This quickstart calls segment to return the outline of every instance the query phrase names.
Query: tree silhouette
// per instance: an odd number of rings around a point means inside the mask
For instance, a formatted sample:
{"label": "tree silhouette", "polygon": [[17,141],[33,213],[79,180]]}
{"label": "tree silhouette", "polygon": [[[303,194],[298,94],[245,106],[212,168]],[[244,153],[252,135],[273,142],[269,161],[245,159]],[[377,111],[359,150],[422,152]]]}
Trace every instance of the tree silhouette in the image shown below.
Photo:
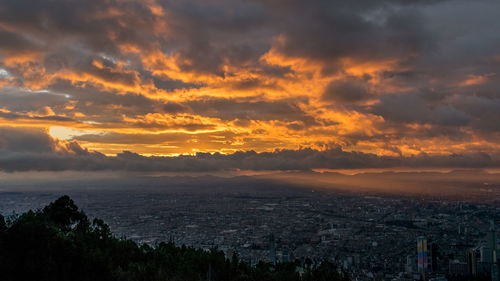
{"label": "tree silhouette", "polygon": [[0,280],[5,281],[23,280],[56,281],[70,280],[81,281],[93,280],[140,281],[166,281],[200,281],[204,280],[219,281],[261,281],[344,280],[333,264],[325,263],[316,268],[308,267],[308,274],[302,277],[296,271],[297,263],[259,263],[255,268],[239,260],[236,253],[228,260],[223,253],[214,248],[209,251],[184,246],[178,247],[172,241],[168,243],[163,242],[154,247],[144,244],[139,246],[133,241],[113,236],[108,225],[102,220],[95,218],[91,224],[89,219],[74,203],[68,196],[63,196],[41,210],[27,212],[6,222],[0,214]]}

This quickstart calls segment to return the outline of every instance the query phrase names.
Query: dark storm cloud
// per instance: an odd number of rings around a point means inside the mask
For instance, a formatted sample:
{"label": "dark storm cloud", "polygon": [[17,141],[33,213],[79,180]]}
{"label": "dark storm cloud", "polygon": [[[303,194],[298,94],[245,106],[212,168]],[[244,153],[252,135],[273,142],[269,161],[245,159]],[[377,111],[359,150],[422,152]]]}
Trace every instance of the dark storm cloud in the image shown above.
{"label": "dark storm cloud", "polygon": [[103,60],[104,67],[100,68],[92,64],[92,61],[88,61],[83,64],[75,66],[81,73],[88,74],[107,83],[114,83],[132,87],[138,85],[139,79],[137,73],[133,72],[127,72],[120,70],[116,69],[116,65],[105,60]]}
{"label": "dark storm cloud", "polygon": [[187,83],[185,83],[179,80],[168,79],[164,79],[157,77],[151,77],[153,80],[154,85],[159,89],[167,90],[172,91],[170,90],[182,89],[186,89],[199,88],[203,86],[203,84]]}
{"label": "dark storm cloud", "polygon": [[[165,18],[155,15],[143,2],[123,1],[79,1],[1,0],[0,22],[44,42],[48,51],[63,44],[65,38],[71,38],[73,46],[63,47],[63,53],[75,51],[80,43],[97,53],[107,53],[123,58],[118,44],[131,43],[146,51],[156,42],[164,53],[177,53],[179,66],[187,71],[224,75],[223,65],[256,66],[266,72],[271,70],[259,64],[258,60],[273,44],[282,54],[313,59],[325,62],[324,69],[336,69],[336,60],[347,57],[361,59],[405,58],[409,56],[433,54],[442,46],[438,39],[447,39],[440,32],[454,33],[447,22],[440,23],[441,13],[433,11],[436,5],[446,5],[446,1],[280,1],[158,1],[168,14]],[[154,34],[154,27],[162,18],[167,20],[169,34],[168,38]],[[461,51],[466,43],[477,45],[471,41],[485,42],[474,37],[460,44],[457,40],[451,42]],[[495,42],[496,36],[483,34],[491,42]],[[54,67],[54,60],[47,59],[48,66]],[[277,36],[282,36],[282,41],[272,43]],[[482,44],[488,46],[489,54],[495,44]],[[89,56],[88,51],[78,50],[82,55]],[[447,61],[451,61],[456,56],[448,55]],[[21,47],[30,45],[23,43],[15,43]],[[54,58],[54,52],[46,57]]]}
{"label": "dark storm cloud", "polygon": [[66,111],[71,112],[80,112],[88,116],[87,120],[104,123],[113,122],[118,122],[122,120],[122,115],[133,117],[133,116],[142,115],[159,110],[161,105],[141,95],[132,94],[126,95],[121,95],[114,92],[103,91],[90,85],[83,86],[78,84],[74,85],[68,81],[64,80],[57,80],[48,88],[51,92],[58,93],[61,98],[68,94],[67,102],[75,102],[72,109]]}
{"label": "dark storm cloud", "polygon": [[63,146],[56,140],[49,136],[44,130],[31,128],[0,127],[0,150],[9,153],[15,152],[38,153],[54,153],[58,151],[64,154],[71,152],[79,151],[82,149],[78,149],[74,151],[71,149],[78,148],[73,144],[69,147]]}
{"label": "dark storm cloud", "polygon": [[257,153],[253,151],[242,152],[226,155],[220,154],[198,153],[193,156],[159,157],[145,157],[135,153],[125,151],[114,157],[107,157],[99,153],[92,153],[82,148],[75,142],[66,143],[55,140],[42,131],[34,130],[7,128],[0,128],[0,170],[7,171],[28,171],[91,170],[160,171],[211,171],[241,169],[246,170],[308,170],[316,168],[342,169],[369,168],[381,168],[405,166],[410,167],[499,167],[500,161],[485,153],[455,154],[451,155],[435,156],[422,155],[409,157],[390,157],[358,152],[350,152],[344,151],[339,147],[323,151],[319,151],[311,149],[291,150],[278,150],[274,152]]}
{"label": "dark storm cloud", "polygon": [[[115,42],[130,42],[139,43],[145,39],[148,34],[139,30],[146,31],[155,19],[150,10],[139,2],[125,2],[92,0],[88,1],[66,0],[55,1],[23,0],[17,1],[1,0],[0,5],[0,22],[10,27],[33,34],[42,39],[61,39],[67,36],[80,38],[88,46],[100,51],[117,52]],[[107,16],[114,8],[118,8],[120,13],[114,16]],[[115,41],[110,41],[110,34],[114,34]]]}
{"label": "dark storm cloud", "polygon": [[388,95],[380,98],[380,103],[373,106],[372,113],[379,115],[390,121],[409,123],[434,124],[448,126],[465,126],[470,122],[469,117],[463,112],[448,104],[438,104],[430,106],[424,102],[426,101],[417,94],[401,94],[399,95]]}
{"label": "dark storm cloud", "polygon": [[44,132],[39,130],[24,130],[20,129],[8,128],[2,127],[4,128],[0,128],[0,149],[5,151],[16,152],[37,152],[35,153],[53,152],[55,144],[54,140]]}
{"label": "dark storm cloud", "polygon": [[12,112],[19,113],[24,113],[37,110],[46,106],[53,107],[63,106],[69,99],[62,94],[55,94],[47,92],[35,92],[23,90],[16,88],[9,87],[0,88],[0,106]]}
{"label": "dark storm cloud", "polygon": [[[50,47],[61,43],[59,39],[71,37],[95,51],[120,56],[117,44],[130,42],[147,50],[152,42],[158,42],[165,53],[178,52],[179,64],[184,70],[223,75],[223,64],[238,65],[259,64],[258,59],[271,48],[272,39],[279,35],[285,39],[276,46],[283,54],[326,61],[331,68],[337,59],[348,57],[370,59],[399,57],[426,51],[435,44],[437,30],[425,24],[428,19],[424,15],[428,6],[439,1],[295,1],[158,1],[168,13],[169,38],[158,37],[151,31],[160,18],[140,2],[97,1],[51,1],[29,0],[13,1],[1,0],[0,22],[44,40],[51,41]],[[15,44],[25,46],[29,44]]]}
{"label": "dark storm cloud", "polygon": [[263,6],[251,1],[209,1],[190,0],[186,1],[160,1],[169,12],[170,17],[169,22],[173,31],[172,38],[167,41],[167,45],[179,50],[179,63],[183,70],[224,76],[223,65],[227,63],[234,65],[257,63],[258,58],[266,52],[270,46],[269,36],[275,34],[268,24],[272,23],[272,19]]}
{"label": "dark storm cloud", "polygon": [[57,112],[62,107],[63,107],[68,100],[64,95],[47,92],[37,92],[25,91],[14,88],[5,87],[0,89],[0,106],[4,111],[0,111],[0,118],[6,120],[45,121],[68,122],[73,122],[73,119],[56,113],[47,114],[47,110],[51,111],[55,108]]}
{"label": "dark storm cloud", "polygon": [[191,111],[185,106],[179,103],[173,102],[167,102],[163,107],[164,111],[168,113],[183,113]]}
{"label": "dark storm cloud", "polygon": [[[0,12],[1,22],[42,40],[61,39],[71,36],[95,51],[121,56],[118,44],[131,43],[148,50],[153,42],[160,42],[164,52],[177,52],[179,65],[183,70],[224,75],[223,64],[238,65],[258,64],[259,57],[268,51],[272,43],[271,38],[280,35],[286,40],[277,45],[278,50],[287,55],[331,61],[346,57],[368,58],[373,59],[407,55],[412,53],[425,51],[433,43],[433,31],[425,26],[419,9],[423,2],[409,4],[401,1],[353,1],[349,3],[342,1],[283,2],[267,1],[163,1],[159,2],[168,13],[169,38],[159,38],[151,31],[160,19],[142,2],[88,1],[60,1],[48,2],[35,0],[10,1],[4,0]],[[45,47],[52,47],[62,41],[57,40]]]}
{"label": "dark storm cloud", "polygon": [[[4,26],[15,35],[1,41],[0,45],[6,45],[11,48],[34,50],[38,52],[41,57],[30,61],[31,69],[38,69],[39,80],[48,79],[40,74],[49,74],[62,70],[69,70],[79,75],[89,75],[101,80],[128,86],[136,86],[139,82],[139,77],[136,71],[141,71],[139,57],[125,54],[120,49],[123,44],[135,46],[143,51],[150,50],[152,45],[160,39],[154,34],[154,27],[159,19],[148,7],[146,3],[130,1],[108,1],[92,0],[88,1],[66,0],[45,1],[35,0],[26,0],[16,1],[0,0],[0,26]],[[26,81],[26,70],[13,63],[6,68],[15,78],[24,77],[17,80],[22,86]],[[132,65],[128,72],[117,68],[114,64],[114,59],[127,61]],[[104,67],[98,68],[91,64],[95,60],[101,61]],[[0,37],[5,37],[4,32],[0,31]],[[0,55],[3,47],[0,46]]]}
{"label": "dark storm cloud", "polygon": [[31,40],[23,35],[18,33],[12,32],[7,31],[0,28],[0,51],[5,52],[9,54],[21,54],[34,52],[38,52],[42,50],[42,46],[40,46],[40,43],[32,39]]}
{"label": "dark storm cloud", "polygon": [[412,53],[419,53],[425,51],[433,46],[434,31],[423,24],[425,20],[419,9],[421,5],[405,5],[403,1],[392,2],[386,1],[315,1],[311,2],[293,1],[293,5],[285,1],[272,1],[277,16],[283,21],[281,32],[284,40],[280,41],[277,46],[278,51],[291,56],[311,58],[320,61],[325,61],[331,64],[342,58],[366,59],[372,60],[407,56]]}
{"label": "dark storm cloud", "polygon": [[473,121],[473,127],[477,129],[482,133],[493,132],[500,132],[500,98],[492,98],[473,96],[468,96],[466,97],[454,97],[451,101],[453,106],[462,111],[467,113]]}
{"label": "dark storm cloud", "polygon": [[264,64],[260,64],[258,69],[257,70],[258,73],[265,76],[271,77],[284,78],[288,75],[290,75],[294,74],[293,70],[288,66],[281,66]]}
{"label": "dark storm cloud", "polygon": [[353,79],[342,79],[333,81],[328,84],[323,94],[322,99],[326,101],[336,102],[341,103],[348,103],[361,101],[370,97],[370,93],[366,86],[364,81],[357,80]]}
{"label": "dark storm cloud", "polygon": [[0,112],[0,118],[2,118],[8,120],[16,120],[20,119],[27,120],[39,120],[50,121],[69,122],[74,121],[73,119],[62,116],[33,116],[23,115],[12,113],[8,113]]}

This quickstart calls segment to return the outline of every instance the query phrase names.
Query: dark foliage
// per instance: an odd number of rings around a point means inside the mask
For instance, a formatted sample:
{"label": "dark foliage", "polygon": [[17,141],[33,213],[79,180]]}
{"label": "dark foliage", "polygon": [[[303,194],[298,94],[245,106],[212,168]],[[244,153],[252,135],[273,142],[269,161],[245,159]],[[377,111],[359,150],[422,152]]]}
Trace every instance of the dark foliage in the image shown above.
{"label": "dark foliage", "polygon": [[391,225],[397,226],[404,227],[412,229],[418,229],[419,227],[415,225],[413,221],[407,220],[390,220],[392,221],[387,221],[386,224]]}
{"label": "dark foliage", "polygon": [[94,219],[92,223],[68,196],[63,196],[39,211],[30,211],[6,221],[0,214],[0,281],[25,280],[49,281],[86,280],[150,281],[157,280],[187,281],[194,280],[217,280],[226,281],[235,280],[247,281],[255,280],[263,281],[286,280],[329,281],[348,280],[339,274],[333,264],[325,262],[316,268],[308,268],[302,276],[296,272],[297,263],[280,263],[276,265],[260,263],[255,267],[251,267],[247,263],[239,261],[236,254],[230,259],[226,259],[223,252],[213,249],[209,251],[182,246],[178,247],[171,243],[161,243],[153,248],[145,244],[139,245],[130,240],[117,238],[112,235],[108,226],[101,219]]}

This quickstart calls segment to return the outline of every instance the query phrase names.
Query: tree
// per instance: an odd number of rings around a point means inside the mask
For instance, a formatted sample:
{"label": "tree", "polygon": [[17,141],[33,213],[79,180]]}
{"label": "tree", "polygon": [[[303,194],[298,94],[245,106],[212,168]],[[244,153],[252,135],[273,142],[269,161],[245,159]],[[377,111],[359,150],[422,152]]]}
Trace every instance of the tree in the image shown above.
{"label": "tree", "polygon": [[59,198],[55,201],[51,203],[43,209],[42,214],[46,219],[53,223],[63,231],[67,231],[82,221],[86,219],[86,217],[84,213],[78,210],[78,208],[73,201],[69,196],[66,195]]}
{"label": "tree", "polygon": [[0,233],[4,232],[6,229],[7,228],[4,217],[0,214]]}
{"label": "tree", "polygon": [[330,281],[339,280],[337,281],[346,280],[338,273],[337,268],[335,265],[327,261],[324,261],[316,268],[312,271],[313,280],[318,281]]}
{"label": "tree", "polygon": [[50,204],[41,211],[28,211],[6,224],[4,218],[0,214],[0,276],[2,281],[26,280],[53,281],[73,280],[78,281],[100,280],[107,281],[161,281],[168,280],[197,281],[206,280],[207,276],[213,281],[261,281],[342,280],[331,263],[322,265],[303,278],[295,271],[296,263],[279,263],[275,265],[261,262],[255,268],[240,260],[235,252],[231,259],[227,259],[223,252],[214,248],[209,251],[184,246],[178,247],[172,241],[152,247],[146,244],[138,245],[130,240],[113,236],[109,227],[103,220],[95,218],[91,224],[87,217],[68,196],[63,196]]}

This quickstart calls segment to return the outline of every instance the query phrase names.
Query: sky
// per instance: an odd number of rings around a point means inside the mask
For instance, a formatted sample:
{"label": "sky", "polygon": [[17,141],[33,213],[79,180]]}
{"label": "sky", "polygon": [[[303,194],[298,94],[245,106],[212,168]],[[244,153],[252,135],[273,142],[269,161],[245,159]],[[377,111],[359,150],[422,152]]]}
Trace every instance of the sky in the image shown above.
{"label": "sky", "polygon": [[500,167],[500,39],[499,0],[352,0],[61,0],[0,0],[0,171],[120,170],[133,171],[295,170],[412,167],[430,167],[489,168]]}

